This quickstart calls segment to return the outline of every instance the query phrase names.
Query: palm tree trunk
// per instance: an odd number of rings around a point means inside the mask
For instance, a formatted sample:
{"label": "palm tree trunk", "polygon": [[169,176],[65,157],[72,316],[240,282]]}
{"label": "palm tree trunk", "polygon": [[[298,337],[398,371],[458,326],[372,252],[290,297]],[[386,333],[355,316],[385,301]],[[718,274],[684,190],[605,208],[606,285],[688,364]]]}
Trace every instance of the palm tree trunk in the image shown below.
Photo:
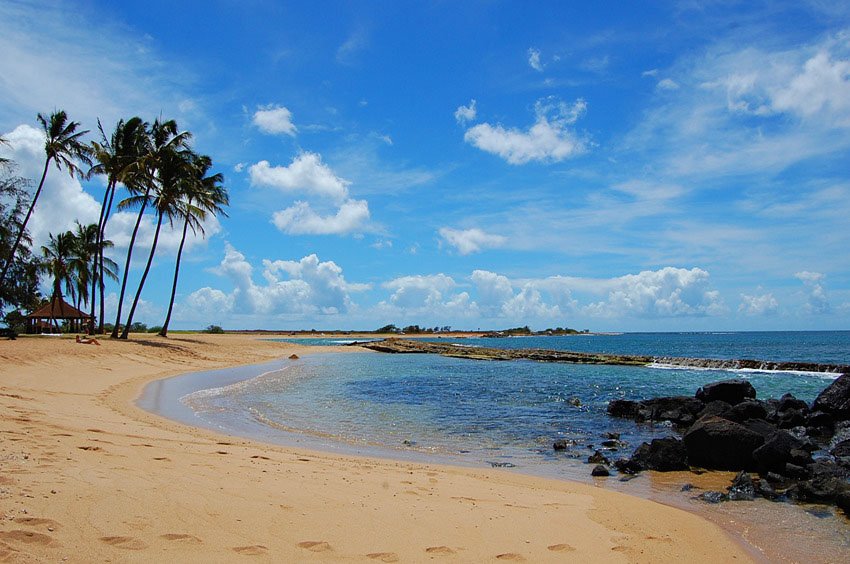
{"label": "palm tree trunk", "polygon": [[137,234],[147,203],[147,199],[150,189],[149,187],[145,194],[144,202],[141,207],[131,238],[128,250],[122,282],[121,290],[117,306],[117,310],[116,321],[112,332],[110,338],[118,338],[122,307],[129,271],[131,258],[134,245]]}
{"label": "palm tree trunk", "polygon": [[144,271],[128,317],[123,331],[120,337],[122,339],[127,339],[129,331],[139,299],[153,260],[163,219],[163,215],[158,212],[158,219],[153,241],[147,263]]}
{"label": "palm tree trunk", "polygon": [[96,239],[95,254],[93,258],[92,269],[91,301],[90,306],[90,315],[88,331],[90,334],[94,334],[95,326],[95,310],[97,298],[98,274],[99,261],[98,258],[101,252],[101,242],[103,239],[103,228],[105,211],[111,190],[114,185],[114,181],[110,181],[107,186],[101,208],[98,226],[98,231]]}
{"label": "palm tree trunk", "polygon": [[46,160],[40,182],[27,213],[21,225],[15,241],[12,247],[7,260],[0,275],[0,285],[5,280],[7,273],[13,263],[15,255],[19,247],[20,243],[37,201],[43,188],[50,162],[52,158],[48,156]]}
{"label": "palm tree trunk", "polygon": [[187,231],[189,222],[187,217],[184,223],[181,242],[179,246],[176,262],[173,283],[169,305],[166,318],[158,335],[163,337],[167,337],[167,332],[171,317],[173,307],[175,299],[181,258],[187,234]]}
{"label": "palm tree trunk", "polygon": [[[101,276],[99,281],[100,301],[100,314],[98,328],[98,333],[102,334],[104,330],[105,304],[105,283],[103,275],[104,269],[103,262],[104,264],[104,251],[101,243],[98,251],[99,269]],[[107,205],[102,223],[99,229],[99,242],[105,241],[105,228],[110,216],[116,190],[114,183],[109,197],[109,201]]]}

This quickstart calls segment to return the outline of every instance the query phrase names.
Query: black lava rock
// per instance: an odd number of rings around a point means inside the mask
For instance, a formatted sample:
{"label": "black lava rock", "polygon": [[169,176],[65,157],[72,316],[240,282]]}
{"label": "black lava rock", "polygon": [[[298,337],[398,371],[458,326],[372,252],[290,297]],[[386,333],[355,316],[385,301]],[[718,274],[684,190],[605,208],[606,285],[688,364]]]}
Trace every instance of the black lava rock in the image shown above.
{"label": "black lava rock", "polygon": [[671,437],[666,438],[654,439],[650,442],[641,444],[636,450],[630,460],[643,469],[661,471],[688,470],[687,451],[684,444],[681,440]]}
{"label": "black lava rock", "polygon": [[600,465],[596,465],[592,470],[591,474],[595,477],[605,477],[610,476],[610,472],[606,466]]}
{"label": "black lava rock", "polygon": [[728,489],[729,492],[728,497],[730,501],[750,501],[754,500],[756,492],[756,488],[751,476],[742,470],[736,477]]}
{"label": "black lava rock", "polygon": [[721,381],[708,384],[698,389],[695,395],[696,398],[706,403],[717,400],[724,401],[732,405],[735,405],[747,399],[754,399],[756,396],[756,391],[750,382],[739,379],[731,379],[729,380]]}
{"label": "black lava rock", "polygon": [[737,470],[749,470],[754,468],[753,451],[760,447],[765,441],[764,437],[742,425],[719,417],[708,417],[702,419],[694,424],[683,437],[686,448],[689,464],[712,469]]}
{"label": "black lava rock", "polygon": [[850,374],[842,374],[818,395],[812,406],[812,410],[822,411],[833,416],[834,420],[839,421],[850,419]]}

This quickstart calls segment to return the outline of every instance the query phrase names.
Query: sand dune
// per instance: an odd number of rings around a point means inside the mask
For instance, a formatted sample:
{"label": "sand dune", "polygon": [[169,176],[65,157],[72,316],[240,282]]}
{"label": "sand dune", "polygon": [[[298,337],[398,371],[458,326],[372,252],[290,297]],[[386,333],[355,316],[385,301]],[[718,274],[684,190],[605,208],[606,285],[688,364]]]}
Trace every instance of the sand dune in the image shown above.
{"label": "sand dune", "polygon": [[750,561],[748,553],[713,524],[686,512],[591,486],[522,476],[495,470],[475,470],[342,456],[260,444],[170,422],[137,409],[132,403],[145,383],[169,375],[310,353],[309,348],[239,335],[180,335],[169,339],[135,338],[127,342],[103,340],[100,347],[77,344],[70,339],[30,338],[0,342],[0,560],[11,562],[137,562],[330,561],[397,562],[576,561],[613,562]]}

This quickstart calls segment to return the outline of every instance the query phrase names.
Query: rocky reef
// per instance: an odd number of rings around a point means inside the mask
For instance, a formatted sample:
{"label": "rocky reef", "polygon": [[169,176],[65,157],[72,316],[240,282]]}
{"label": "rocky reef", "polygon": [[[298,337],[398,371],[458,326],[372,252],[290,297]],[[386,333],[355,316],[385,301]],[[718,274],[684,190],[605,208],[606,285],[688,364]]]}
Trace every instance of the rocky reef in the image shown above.
{"label": "rocky reef", "polygon": [[623,474],[634,474],[644,470],[663,471],[697,469],[740,471],[727,492],[707,492],[699,496],[709,502],[749,499],[759,496],[769,499],[835,504],[850,516],[850,374],[844,373],[823,390],[811,405],[787,393],[778,399],[758,400],[756,389],[746,380],[734,379],[711,383],[697,390],[693,397],[681,396],[656,398],[636,401],[615,399],[608,404],[608,415],[643,422],[670,422],[681,437],[671,436],[642,443],[629,458],[619,459],[612,464]]}
{"label": "rocky reef", "polygon": [[722,369],[747,369],[819,372],[840,374],[846,372],[850,373],[850,366],[840,365],[793,362],[779,362],[739,359],[726,360],[677,357],[657,357],[641,355],[624,355],[601,353],[589,353],[540,349],[507,349],[432,342],[408,339],[389,338],[381,341],[352,344],[379,352],[402,354],[436,354],[457,358],[500,361],[519,360],[583,364],[625,365],[638,366],[658,365]]}

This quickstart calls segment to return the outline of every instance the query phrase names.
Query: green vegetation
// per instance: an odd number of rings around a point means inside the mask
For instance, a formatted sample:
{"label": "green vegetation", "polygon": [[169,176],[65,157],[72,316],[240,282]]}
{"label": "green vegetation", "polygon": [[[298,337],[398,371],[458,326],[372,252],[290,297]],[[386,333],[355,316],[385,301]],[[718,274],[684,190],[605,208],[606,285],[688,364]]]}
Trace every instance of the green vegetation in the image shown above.
{"label": "green vegetation", "polygon": [[[109,331],[113,338],[127,338],[129,332],[148,332],[146,325],[132,322],[157,249],[162,225],[166,223],[182,225],[182,236],[176,260],[169,304],[164,323],[150,330],[166,337],[171,319],[183,250],[188,231],[203,233],[203,221],[210,215],[225,215],[224,208],[229,203],[222,174],[212,173],[212,158],[194,152],[189,144],[191,133],[179,130],[175,121],[158,119],[151,124],[137,117],[119,121],[109,137],[98,120],[99,141],[86,143],[81,139],[88,133],[59,109],[48,117],[37,115],[45,137],[45,163],[39,184],[32,198],[27,197],[29,181],[14,176],[14,163],[0,158],[0,309],[9,328],[21,326],[20,320],[10,310],[33,310],[43,298],[38,292],[39,274],[52,282],[51,299],[63,298],[63,290],[78,309],[89,307],[91,319],[90,332]],[[50,235],[38,258],[34,258],[27,226],[41,194],[51,164],[73,176],[104,176],[106,183],[98,223],[87,225],[77,224],[76,230]],[[104,237],[113,206],[120,210],[138,210],[122,274],[115,324],[104,324],[105,281],[119,279],[119,266],[103,254],[113,244]],[[132,256],[141,223],[147,212],[152,213],[156,227],[145,265],[126,320],[122,324],[122,313]],[[115,207],[115,197],[119,188],[128,193]],[[99,298],[100,315],[94,315]],[[82,167],[91,165],[85,174]]]}
{"label": "green vegetation", "polygon": [[221,326],[215,325],[210,325],[205,328],[203,332],[205,333],[214,334],[224,334],[225,332]]}

